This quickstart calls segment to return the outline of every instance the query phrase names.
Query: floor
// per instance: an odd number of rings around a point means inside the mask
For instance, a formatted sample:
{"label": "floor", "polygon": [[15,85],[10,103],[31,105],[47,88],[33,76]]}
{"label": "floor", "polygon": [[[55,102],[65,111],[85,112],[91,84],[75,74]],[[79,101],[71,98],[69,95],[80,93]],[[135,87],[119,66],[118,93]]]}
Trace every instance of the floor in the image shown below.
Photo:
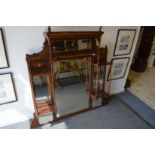
{"label": "floor", "polygon": [[[102,107],[86,112],[80,114],[69,118],[59,122],[53,124],[49,124],[42,127],[40,128],[47,129],[151,129],[152,127],[147,123],[127,106],[119,99],[118,95],[110,97],[108,104]],[[31,121],[26,121],[28,122],[19,123],[11,126],[3,127],[6,129],[26,129],[30,128],[30,125]],[[75,102],[80,103],[80,101],[75,100]]]}
{"label": "floor", "polygon": [[58,123],[54,124],[49,124],[42,127],[42,129],[149,129],[153,128],[149,125],[134,113],[126,106],[119,101],[118,98],[114,97],[109,101],[109,104],[108,104],[103,107],[98,108],[91,111],[80,114],[67,119]]}
{"label": "floor", "polygon": [[154,128],[155,128],[155,110],[153,109],[144,102],[134,95],[129,91],[125,91],[125,92],[118,94],[117,96],[121,102],[122,103],[125,105],[135,113],[142,119],[144,120]]}
{"label": "floor", "polygon": [[131,81],[131,86],[128,90],[143,101],[149,106],[155,110],[155,66],[151,68],[147,68],[145,72],[143,73],[139,73],[132,71],[131,70],[129,74],[129,78]]}

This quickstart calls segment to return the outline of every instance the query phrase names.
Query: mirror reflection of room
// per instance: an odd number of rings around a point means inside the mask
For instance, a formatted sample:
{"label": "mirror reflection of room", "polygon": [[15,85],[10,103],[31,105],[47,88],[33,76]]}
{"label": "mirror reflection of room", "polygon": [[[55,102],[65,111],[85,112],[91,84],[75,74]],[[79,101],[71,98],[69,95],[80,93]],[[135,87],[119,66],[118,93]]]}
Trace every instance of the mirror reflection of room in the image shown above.
{"label": "mirror reflection of room", "polygon": [[88,107],[88,95],[86,90],[87,86],[88,72],[87,66],[88,68],[87,59],[81,59],[83,60],[78,59],[74,59],[72,60],[63,60],[59,61],[54,64],[54,72],[55,76],[54,80],[55,86],[55,92],[57,103],[56,101],[57,107],[57,112],[58,112],[57,116],[61,116],[70,113],[75,112],[80,110],[85,109]]}
{"label": "mirror reflection of room", "polygon": [[50,101],[50,96],[48,84],[48,80],[47,77],[43,76],[35,76],[33,77],[34,89],[35,99],[37,103],[38,104],[39,104],[44,101]]}

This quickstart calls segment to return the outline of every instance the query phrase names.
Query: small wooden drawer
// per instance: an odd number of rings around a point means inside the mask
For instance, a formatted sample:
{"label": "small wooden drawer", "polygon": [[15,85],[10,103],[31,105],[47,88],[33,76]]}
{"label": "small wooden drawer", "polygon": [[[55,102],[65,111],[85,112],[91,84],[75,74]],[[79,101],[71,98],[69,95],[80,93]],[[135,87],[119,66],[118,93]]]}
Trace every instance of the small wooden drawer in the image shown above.
{"label": "small wooden drawer", "polygon": [[30,64],[30,68],[31,74],[37,74],[50,72],[50,63],[48,59],[43,59],[45,60],[39,60],[31,61]]}

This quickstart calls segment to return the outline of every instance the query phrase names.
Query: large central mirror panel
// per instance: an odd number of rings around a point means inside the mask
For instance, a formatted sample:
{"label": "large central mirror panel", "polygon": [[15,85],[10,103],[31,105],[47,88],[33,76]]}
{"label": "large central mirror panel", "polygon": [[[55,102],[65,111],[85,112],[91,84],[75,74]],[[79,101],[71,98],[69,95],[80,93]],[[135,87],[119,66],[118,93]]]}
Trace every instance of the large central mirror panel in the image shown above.
{"label": "large central mirror panel", "polygon": [[88,108],[88,80],[89,62],[87,58],[83,58],[85,59],[78,59],[64,60],[58,61],[54,63],[54,69],[55,77],[54,75],[55,91],[56,100],[57,110],[57,117],[59,117],[65,115],[82,110]]}

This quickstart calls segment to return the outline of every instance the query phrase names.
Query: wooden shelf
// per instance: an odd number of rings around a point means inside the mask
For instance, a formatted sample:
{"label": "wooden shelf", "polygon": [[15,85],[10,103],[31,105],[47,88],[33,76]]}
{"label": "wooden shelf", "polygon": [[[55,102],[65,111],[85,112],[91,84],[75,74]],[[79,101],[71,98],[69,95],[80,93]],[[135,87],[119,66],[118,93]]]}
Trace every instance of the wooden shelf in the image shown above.
{"label": "wooden shelf", "polygon": [[67,40],[70,39],[68,40],[72,39],[70,40],[75,39],[92,39],[96,38],[97,39],[101,37],[101,35],[105,32],[99,31],[62,31],[60,32],[44,32],[44,36],[48,39],[57,40],[62,40],[60,39],[65,40]]}
{"label": "wooden shelf", "polygon": [[35,105],[37,105],[36,109],[37,108],[38,115],[44,115],[48,113],[54,112],[54,105],[52,104],[48,101],[45,101],[41,102]]}
{"label": "wooden shelf", "polygon": [[54,106],[52,105],[48,106],[42,107],[41,108],[37,108],[38,115],[43,115],[54,112]]}
{"label": "wooden shelf", "polygon": [[51,101],[45,100],[40,101],[42,100],[38,101],[36,101],[36,105],[38,109],[39,108],[47,106],[52,105]]}
{"label": "wooden shelf", "polygon": [[57,52],[52,54],[52,59],[55,61],[69,59],[73,59],[84,58],[89,57],[94,55],[92,54],[96,55],[94,54],[96,53],[91,50],[74,50],[76,51],[71,51],[61,52],[63,51]]}

